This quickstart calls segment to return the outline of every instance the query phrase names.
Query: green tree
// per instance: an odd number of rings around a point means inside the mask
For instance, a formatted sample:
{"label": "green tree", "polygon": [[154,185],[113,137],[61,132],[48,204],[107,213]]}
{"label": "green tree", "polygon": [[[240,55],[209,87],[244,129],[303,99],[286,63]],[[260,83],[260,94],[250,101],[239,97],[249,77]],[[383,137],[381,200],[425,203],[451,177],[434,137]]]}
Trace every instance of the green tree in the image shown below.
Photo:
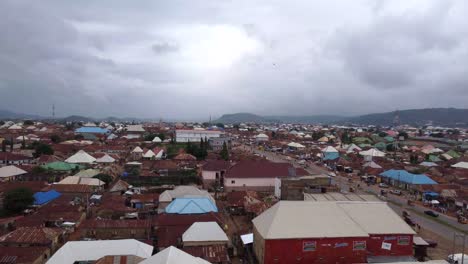
{"label": "green tree", "polygon": [[40,166],[36,166],[32,168],[32,173],[35,174],[41,174],[47,172],[47,169],[43,168],[45,167]]}
{"label": "green tree", "polygon": [[8,141],[7,140],[3,140],[2,143],[2,152],[6,152],[7,145]]}
{"label": "green tree", "polygon": [[55,134],[54,134],[50,136],[51,141],[54,143],[60,143],[61,141],[61,139],[59,135]]}
{"label": "green tree", "polygon": [[229,161],[229,154],[226,142],[224,142],[223,145],[223,147],[220,154],[222,159],[227,161],[228,159]]}
{"label": "green tree", "polygon": [[166,135],[163,133],[158,133],[157,135],[163,142],[166,138]]}
{"label": "green tree", "polygon": [[380,132],[378,133],[379,137],[386,137],[388,134],[385,132]]}
{"label": "green tree", "polygon": [[26,126],[29,126],[34,125],[34,122],[31,120],[26,120],[22,123]]}
{"label": "green tree", "polygon": [[150,133],[150,134],[145,135],[144,140],[147,141],[152,141],[156,136],[156,134],[154,134]]}
{"label": "green tree", "polygon": [[348,131],[344,131],[344,132],[341,137],[341,139],[342,143],[346,144],[350,144],[352,143],[352,139],[349,134]]}
{"label": "green tree", "polygon": [[54,151],[50,145],[42,143],[37,143],[39,144],[35,144],[34,150],[35,149],[34,157],[39,157],[44,154],[47,155],[53,155],[54,153]]}
{"label": "green tree", "polygon": [[99,174],[94,176],[93,178],[96,178],[102,181],[107,185],[109,185],[113,180],[112,176],[111,176],[107,174],[101,173]]}
{"label": "green tree", "polygon": [[75,135],[74,139],[77,140],[83,140],[84,138],[84,136],[80,134],[76,134],[78,135]]}
{"label": "green tree", "polygon": [[407,132],[403,131],[400,131],[398,135],[398,138],[403,137],[405,141],[406,140],[407,140],[409,136]]}
{"label": "green tree", "polygon": [[21,187],[22,188],[17,188],[7,192],[4,197],[4,209],[11,212],[15,213],[19,213],[26,209],[34,203],[34,199],[32,190],[27,188]]}
{"label": "green tree", "polygon": [[226,126],[222,123],[216,123],[216,127],[220,128],[224,128]]}

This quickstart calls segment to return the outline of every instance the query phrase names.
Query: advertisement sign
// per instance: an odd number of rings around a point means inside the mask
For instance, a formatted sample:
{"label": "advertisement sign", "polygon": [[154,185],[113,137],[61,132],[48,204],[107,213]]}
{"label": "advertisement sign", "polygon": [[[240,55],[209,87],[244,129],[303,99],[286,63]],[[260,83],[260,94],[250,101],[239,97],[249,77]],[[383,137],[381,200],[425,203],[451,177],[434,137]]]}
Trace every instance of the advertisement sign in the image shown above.
{"label": "advertisement sign", "polygon": [[390,243],[383,242],[382,245],[382,249],[388,250],[392,250],[391,249],[392,244]]}
{"label": "advertisement sign", "polygon": [[353,244],[353,250],[366,250],[366,241],[354,241]]}
{"label": "advertisement sign", "polygon": [[316,249],[316,241],[306,241],[308,242],[303,242],[303,251],[315,251]]}

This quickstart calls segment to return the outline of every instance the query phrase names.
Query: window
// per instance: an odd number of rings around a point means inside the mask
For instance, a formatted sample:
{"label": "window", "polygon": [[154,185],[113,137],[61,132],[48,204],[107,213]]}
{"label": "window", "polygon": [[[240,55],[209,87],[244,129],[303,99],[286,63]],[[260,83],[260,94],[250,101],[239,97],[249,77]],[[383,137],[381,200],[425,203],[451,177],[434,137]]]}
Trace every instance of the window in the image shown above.
{"label": "window", "polygon": [[235,184],[235,180],[231,180],[231,184]]}
{"label": "window", "polygon": [[316,249],[316,241],[306,241],[308,242],[303,242],[303,251],[315,251]]}
{"label": "window", "polygon": [[401,236],[399,237],[398,238],[398,245],[409,245],[410,243],[410,237],[408,236]]}
{"label": "window", "polygon": [[353,244],[353,250],[366,250],[366,241],[354,241]]}

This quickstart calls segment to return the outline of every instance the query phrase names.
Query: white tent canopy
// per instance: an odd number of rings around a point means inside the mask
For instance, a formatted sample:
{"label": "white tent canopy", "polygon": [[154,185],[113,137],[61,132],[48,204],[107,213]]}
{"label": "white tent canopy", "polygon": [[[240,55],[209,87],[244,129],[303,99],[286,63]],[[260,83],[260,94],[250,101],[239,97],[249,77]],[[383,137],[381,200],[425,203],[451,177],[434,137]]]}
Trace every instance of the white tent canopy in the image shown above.
{"label": "white tent canopy", "polygon": [[328,146],[322,150],[322,152],[327,153],[334,152],[338,152],[338,150],[332,146]]}
{"label": "white tent canopy", "polygon": [[105,154],[105,155],[101,157],[96,160],[97,163],[111,163],[115,162],[115,159],[109,155],[107,154]]}
{"label": "white tent canopy", "polygon": [[65,162],[70,163],[85,163],[89,164],[95,162],[96,160],[96,158],[95,158],[84,151],[85,150],[81,150],[67,159],[66,158]]}
{"label": "white tent canopy", "polygon": [[145,153],[144,153],[143,157],[146,158],[151,158],[156,157],[156,154],[151,150],[149,150]]}
{"label": "white tent canopy", "polygon": [[229,240],[226,234],[216,222],[195,222],[184,232],[182,236],[182,240],[184,243],[191,242],[228,242]]}
{"label": "white tent canopy", "polygon": [[161,143],[162,142],[161,137],[160,139],[157,135],[156,137],[153,137],[155,138],[151,141],[157,143]]}
{"label": "white tent canopy", "polygon": [[362,166],[364,167],[368,167],[377,169],[381,169],[382,167],[373,161],[370,161],[366,163]]}
{"label": "white tent canopy", "polygon": [[0,178],[5,178],[26,174],[27,172],[15,166],[11,165],[9,166],[1,167],[0,170]]}
{"label": "white tent canopy", "polygon": [[459,162],[455,164],[450,167],[457,168],[461,168],[468,169],[468,162]]}
{"label": "white tent canopy", "polygon": [[300,149],[298,148],[305,148],[305,146],[301,144],[294,142],[292,142],[288,144],[288,147]]}
{"label": "white tent canopy", "polygon": [[132,150],[132,153],[143,153],[143,150],[138,146],[136,147]]}
{"label": "white tent canopy", "polygon": [[430,167],[434,167],[439,165],[435,164],[437,163],[431,162],[423,161],[425,162],[421,162],[420,164],[421,166]]}
{"label": "white tent canopy", "polygon": [[347,149],[347,153],[351,153],[355,151],[361,151],[362,149],[353,143],[353,144],[350,145]]}
{"label": "white tent canopy", "polygon": [[173,246],[167,248],[154,255],[139,263],[140,264],[211,264],[205,260],[191,255]]}
{"label": "white tent canopy", "polygon": [[380,157],[384,157],[385,155],[385,153],[374,148],[370,149],[366,151],[362,151],[358,153],[363,156]]}

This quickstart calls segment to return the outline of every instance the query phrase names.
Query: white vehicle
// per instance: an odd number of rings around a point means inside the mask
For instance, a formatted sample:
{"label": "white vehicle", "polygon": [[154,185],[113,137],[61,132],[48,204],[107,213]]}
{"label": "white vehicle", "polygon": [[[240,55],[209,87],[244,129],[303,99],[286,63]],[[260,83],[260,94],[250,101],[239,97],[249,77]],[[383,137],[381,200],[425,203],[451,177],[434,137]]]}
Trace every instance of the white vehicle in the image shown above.
{"label": "white vehicle", "polygon": [[[454,264],[468,264],[468,254],[465,254],[460,253],[456,254],[453,254],[448,256],[448,262]],[[462,259],[463,257],[463,261],[462,263]]]}

